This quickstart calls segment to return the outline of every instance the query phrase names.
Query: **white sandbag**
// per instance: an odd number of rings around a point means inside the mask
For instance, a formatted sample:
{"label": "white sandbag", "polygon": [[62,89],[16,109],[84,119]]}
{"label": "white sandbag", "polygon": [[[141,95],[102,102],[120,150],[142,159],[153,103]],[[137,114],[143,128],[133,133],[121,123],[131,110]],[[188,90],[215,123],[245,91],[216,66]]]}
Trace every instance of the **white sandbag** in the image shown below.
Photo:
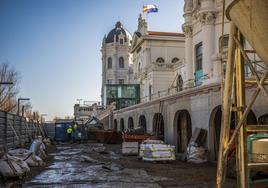
{"label": "white sandbag", "polygon": [[8,153],[9,154],[13,156],[15,156],[26,162],[29,165],[27,166],[33,167],[40,166],[44,165],[43,164],[42,158],[41,160],[40,157],[36,156],[32,151],[25,149],[20,148],[20,149],[9,150]]}
{"label": "white sandbag", "polygon": [[39,140],[35,139],[32,143],[30,147],[30,151],[31,151],[36,155],[38,155],[40,148],[42,142]]}
{"label": "white sandbag", "polygon": [[49,138],[45,138],[44,140],[43,138],[43,143],[47,146],[51,145],[51,140]]}
{"label": "white sandbag", "polygon": [[10,164],[9,164],[7,159],[5,160],[1,159],[0,162],[0,174],[4,177],[13,177],[17,176],[17,175],[16,171],[13,170],[13,166],[12,168]]}
{"label": "white sandbag", "polygon": [[16,157],[7,154],[3,156],[3,157],[0,161],[0,173],[5,177],[14,177],[21,176],[28,172],[30,172],[30,169],[26,162]]}
{"label": "white sandbag", "polygon": [[44,150],[40,148],[38,156],[42,159],[45,159],[47,156]]}
{"label": "white sandbag", "polygon": [[38,161],[39,166],[41,166],[45,165],[45,163],[39,156],[35,156],[36,161]]}
{"label": "white sandbag", "polygon": [[188,162],[199,163],[203,163],[208,161],[208,150],[205,148],[196,146],[196,144],[192,143],[190,143],[187,148],[187,160]]}
{"label": "white sandbag", "polygon": [[36,156],[32,153],[30,154],[24,159],[23,160],[31,167],[41,166],[41,164],[39,162],[36,158],[38,156]]}
{"label": "white sandbag", "polygon": [[26,162],[17,157],[13,156],[6,154],[8,155],[6,155],[8,159],[12,164],[13,166],[19,174],[22,173],[30,172],[30,169]]}

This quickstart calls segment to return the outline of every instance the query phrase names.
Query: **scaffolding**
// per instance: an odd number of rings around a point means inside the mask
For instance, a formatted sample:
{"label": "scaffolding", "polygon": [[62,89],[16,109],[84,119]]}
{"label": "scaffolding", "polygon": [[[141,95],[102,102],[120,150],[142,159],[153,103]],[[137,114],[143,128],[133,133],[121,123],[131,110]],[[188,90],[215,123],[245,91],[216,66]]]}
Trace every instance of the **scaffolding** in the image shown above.
{"label": "scaffolding", "polygon": [[[268,27],[267,21],[268,17],[268,1],[264,0],[259,0],[255,1],[251,0],[234,0],[228,7],[226,13],[231,22],[230,32],[228,46],[228,56],[226,66],[226,74],[223,86],[222,122],[218,161],[217,174],[217,187],[219,188],[223,187],[227,168],[227,156],[232,145],[236,143],[236,161],[237,183],[237,187],[242,188],[250,187],[255,182],[251,180],[250,173],[251,168],[268,167],[268,161],[261,163],[257,163],[251,160],[248,156],[249,138],[248,134],[257,133],[263,133],[268,132],[268,125],[247,125],[246,119],[253,105],[260,93],[262,93],[268,101],[268,93],[265,87],[267,83],[268,69],[267,70],[268,60],[268,38],[266,34]],[[231,113],[234,112],[236,117],[236,127],[232,135],[230,137],[230,129]],[[246,97],[246,84],[254,85],[255,89],[252,93],[248,100]],[[263,62],[256,60],[255,55],[253,60],[249,58],[249,54],[253,53],[258,55]],[[245,49],[244,38],[250,43],[254,50],[250,49]],[[245,65],[248,66],[251,73],[251,80],[245,73]],[[264,134],[259,134],[259,137],[268,137]],[[267,179],[259,181],[264,183]]]}

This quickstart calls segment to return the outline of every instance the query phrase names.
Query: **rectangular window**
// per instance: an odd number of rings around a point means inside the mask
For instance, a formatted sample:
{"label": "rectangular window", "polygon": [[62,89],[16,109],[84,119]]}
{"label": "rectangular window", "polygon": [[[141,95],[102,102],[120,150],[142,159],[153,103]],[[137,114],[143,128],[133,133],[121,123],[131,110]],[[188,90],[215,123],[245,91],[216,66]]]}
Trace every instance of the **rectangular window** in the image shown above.
{"label": "rectangular window", "polygon": [[195,46],[195,59],[196,71],[201,70],[202,68],[202,54],[203,56],[202,52],[203,54],[202,50],[203,52],[202,47],[202,42],[201,42]]}
{"label": "rectangular window", "polygon": [[124,84],[124,79],[119,79],[119,84]]}
{"label": "rectangular window", "polygon": [[112,80],[107,80],[106,84],[107,83],[108,84],[112,84]]}
{"label": "rectangular window", "polygon": [[223,50],[228,48],[228,44],[229,36],[228,34],[226,35],[224,35],[220,37],[219,42],[219,48],[220,52]]}

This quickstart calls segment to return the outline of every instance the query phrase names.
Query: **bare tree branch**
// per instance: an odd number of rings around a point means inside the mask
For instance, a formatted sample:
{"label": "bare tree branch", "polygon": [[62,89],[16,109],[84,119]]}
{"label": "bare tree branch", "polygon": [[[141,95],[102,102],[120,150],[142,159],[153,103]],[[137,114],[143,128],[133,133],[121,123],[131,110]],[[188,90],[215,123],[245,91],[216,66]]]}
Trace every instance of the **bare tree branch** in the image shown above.
{"label": "bare tree branch", "polygon": [[19,91],[18,87],[19,81],[20,80],[18,72],[13,68],[12,68],[8,62],[6,62],[0,64],[0,82],[13,82],[13,84],[11,85],[6,85],[0,84],[0,110],[6,111],[9,112],[14,111],[16,107],[16,97]]}

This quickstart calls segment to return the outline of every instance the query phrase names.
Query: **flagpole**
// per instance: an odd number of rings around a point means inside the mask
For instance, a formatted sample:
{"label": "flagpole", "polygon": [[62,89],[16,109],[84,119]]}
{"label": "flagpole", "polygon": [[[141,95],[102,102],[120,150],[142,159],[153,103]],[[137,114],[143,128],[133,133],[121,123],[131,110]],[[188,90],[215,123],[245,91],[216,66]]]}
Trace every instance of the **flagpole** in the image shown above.
{"label": "flagpole", "polygon": [[142,18],[144,18],[144,5],[145,7],[144,2],[143,0],[142,13]]}

